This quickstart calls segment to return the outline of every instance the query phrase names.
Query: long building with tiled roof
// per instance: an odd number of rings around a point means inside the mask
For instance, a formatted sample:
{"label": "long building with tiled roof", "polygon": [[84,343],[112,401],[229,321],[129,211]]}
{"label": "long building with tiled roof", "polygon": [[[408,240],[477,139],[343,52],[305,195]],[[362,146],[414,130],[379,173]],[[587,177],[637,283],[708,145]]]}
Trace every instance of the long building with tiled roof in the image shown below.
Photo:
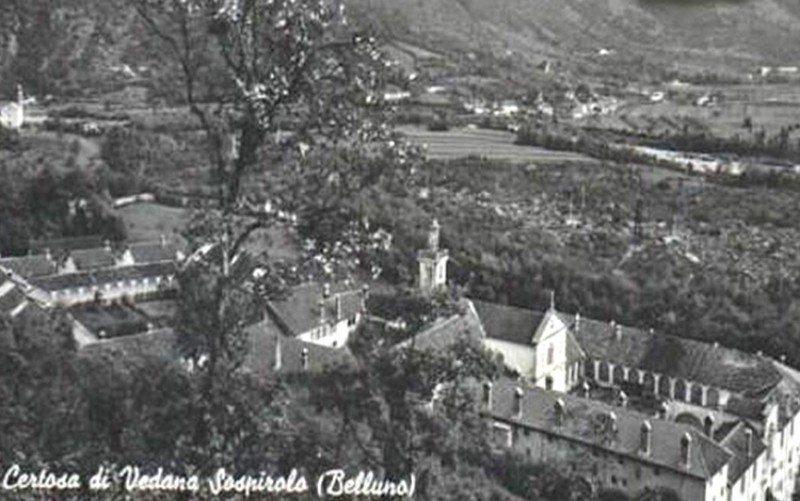
{"label": "long building with tiled roof", "polygon": [[[474,309],[478,314],[486,348],[501,354],[505,363],[519,374],[521,381],[540,389],[533,391],[535,406],[549,407],[554,398],[571,399],[569,393],[589,393],[588,388],[605,388],[628,399],[626,391],[650,402],[662,402],[658,411],[637,410],[639,420],[648,419],[655,439],[660,434],[668,434],[666,441],[675,446],[681,438],[668,431],[678,425],[706,431],[702,440],[693,435],[692,442],[697,447],[709,442],[728,452],[724,470],[708,470],[705,477],[690,474],[696,481],[688,482],[662,473],[655,484],[674,490],[687,500],[745,500],[788,499],[794,491],[794,479],[800,469],[800,421],[800,373],[774,360],[713,344],[700,342],[562,313],[553,308],[543,313],[473,300]],[[645,460],[627,455],[630,467],[590,476],[598,485],[634,493],[648,483],[641,483],[644,468]],[[538,460],[562,458],[570,446],[549,447],[540,439],[549,432],[540,430],[532,450]],[[534,413],[527,433],[532,433],[541,422],[541,415]],[[609,445],[602,450],[617,460],[625,455]],[[510,424],[504,414],[491,413],[496,422]],[[624,407],[625,416],[634,411]],[[620,430],[624,420],[619,413]],[[647,482],[655,482],[653,474]]]}
{"label": "long building with tiled roof", "polygon": [[498,444],[542,462],[559,462],[583,473],[582,477],[595,488],[618,490],[634,497],[649,487],[674,491],[684,501],[744,501],[789,500],[795,491],[795,479],[800,471],[800,372],[768,357],[692,340],[557,311],[553,300],[548,311],[537,311],[468,299],[461,315],[441,320],[416,336],[418,347],[439,349],[464,336],[480,340],[486,349],[498,354],[519,379],[490,382],[481,392],[482,411],[499,437]]}
{"label": "long building with tiled roof", "polygon": [[56,257],[48,250],[40,254],[26,256],[0,258],[0,272],[24,287],[28,295],[47,305],[70,306],[92,302],[99,299],[112,300],[124,297],[134,298],[156,295],[173,288],[177,265],[184,257],[174,245],[162,240],[158,242],[136,243],[116,250],[109,244],[100,247],[66,250]]}

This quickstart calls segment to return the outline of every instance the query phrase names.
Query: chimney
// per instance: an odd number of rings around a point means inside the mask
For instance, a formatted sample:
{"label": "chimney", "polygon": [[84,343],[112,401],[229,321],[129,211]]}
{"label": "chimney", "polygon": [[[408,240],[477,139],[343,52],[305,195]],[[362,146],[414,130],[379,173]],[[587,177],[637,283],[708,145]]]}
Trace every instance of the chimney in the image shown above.
{"label": "chimney", "polygon": [[715,349],[719,348],[719,342],[715,341],[713,344],[713,348]]}
{"label": "chimney", "polygon": [[642,424],[640,434],[640,453],[644,455],[649,455],[651,451],[652,435],[652,426],[649,421],[645,420]]}
{"label": "chimney", "polygon": [[52,262],[53,261],[51,251],[49,247],[47,248],[45,248],[44,252],[46,260],[50,262]]}
{"label": "chimney", "polygon": [[691,465],[691,447],[692,439],[690,434],[687,432],[681,437],[681,461],[684,467],[688,469]]}
{"label": "chimney", "polygon": [[563,425],[565,414],[565,405],[564,401],[559,397],[554,403],[554,407],[556,426],[560,427]]}
{"label": "chimney", "polygon": [[757,356],[762,357],[763,357],[763,352],[762,350],[758,350],[757,352]]}
{"label": "chimney", "polygon": [[106,239],[105,241],[104,239],[104,248],[105,250],[110,252],[111,250],[111,245],[110,240]]}
{"label": "chimney", "polygon": [[330,297],[331,292],[331,288],[330,283],[324,283],[323,286],[323,298],[327,298]]}
{"label": "chimney", "polygon": [[746,454],[748,458],[752,457],[753,453],[753,431],[749,428],[745,428],[745,439],[746,441],[745,446]]}
{"label": "chimney", "polygon": [[492,382],[487,381],[483,385],[483,394],[482,399],[483,405],[487,410],[491,410],[492,406],[492,394],[493,386]]}
{"label": "chimney", "polygon": [[710,414],[705,417],[704,422],[704,434],[710,438],[713,438],[714,417]]}
{"label": "chimney", "polygon": [[522,407],[523,391],[521,388],[517,387],[514,392],[513,409],[513,414],[517,417],[522,417]]}
{"label": "chimney", "polygon": [[21,84],[17,84],[17,100],[19,105],[23,105],[24,103],[24,92],[23,88]]}
{"label": "chimney", "polygon": [[364,284],[361,289],[361,311],[364,312],[367,310],[366,303],[369,297],[369,286],[368,284]]}
{"label": "chimney", "polygon": [[580,325],[581,317],[579,312],[575,314],[574,324],[574,328],[575,332],[578,332],[580,329]]}
{"label": "chimney", "polygon": [[308,348],[304,347],[301,353],[301,367],[304,371],[308,369],[308,361],[309,357]]}
{"label": "chimney", "polygon": [[318,303],[320,314],[320,325],[324,325],[326,322],[326,307],[325,302],[326,301],[322,300]]}
{"label": "chimney", "polygon": [[617,416],[615,412],[611,411],[608,415],[609,421],[609,429],[612,433],[617,431]]}
{"label": "chimney", "polygon": [[582,390],[584,399],[585,398],[590,398],[590,386],[588,382],[589,381],[584,381],[582,385]]}
{"label": "chimney", "polygon": [[165,235],[164,234],[160,234],[160,243],[162,247],[166,247],[167,243],[167,239]]}
{"label": "chimney", "polygon": [[779,358],[780,362],[784,364],[786,363],[787,357],[785,354],[781,354]]}
{"label": "chimney", "polygon": [[628,401],[628,397],[626,393],[624,391],[620,390],[619,397],[619,403],[620,407],[627,407]]}
{"label": "chimney", "polygon": [[336,319],[337,321],[341,320],[342,316],[341,294],[336,294],[335,299],[335,303]]}
{"label": "chimney", "polygon": [[618,341],[620,341],[622,336],[622,326],[620,325],[616,325],[615,330],[615,339]]}
{"label": "chimney", "polygon": [[281,335],[277,333],[276,340],[274,357],[274,371],[277,372],[281,371],[282,367],[282,350]]}
{"label": "chimney", "polygon": [[666,402],[662,402],[662,403],[659,410],[659,417],[662,419],[667,419],[667,415],[669,410],[669,404],[665,401]]}

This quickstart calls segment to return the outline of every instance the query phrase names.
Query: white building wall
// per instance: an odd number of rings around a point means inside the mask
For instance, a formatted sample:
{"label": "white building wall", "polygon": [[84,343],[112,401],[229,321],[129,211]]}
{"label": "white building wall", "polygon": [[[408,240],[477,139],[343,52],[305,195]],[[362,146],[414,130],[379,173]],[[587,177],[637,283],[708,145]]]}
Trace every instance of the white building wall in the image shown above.
{"label": "white building wall", "polygon": [[564,392],[568,390],[566,358],[567,337],[566,333],[567,329],[563,322],[555,315],[547,315],[542,334],[535,348],[536,352],[535,385],[546,388],[548,379],[552,382],[552,390]]}
{"label": "white building wall", "polygon": [[534,379],[535,377],[536,351],[533,345],[527,346],[493,338],[485,338],[484,345],[487,349],[502,354],[505,365],[516,371],[525,378]]}
{"label": "white building wall", "polygon": [[50,292],[49,296],[52,303],[63,306],[71,306],[90,303],[95,301],[98,291],[104,301],[121,299],[127,297],[134,299],[140,296],[153,294],[173,286],[173,277],[149,277],[145,279],[125,280],[103,284],[70,288]]}
{"label": "white building wall", "polygon": [[300,340],[311,343],[333,348],[340,348],[346,346],[350,336],[356,329],[360,323],[361,315],[357,313],[352,317],[348,318],[344,318],[338,321],[321,325],[316,328],[296,336]]}

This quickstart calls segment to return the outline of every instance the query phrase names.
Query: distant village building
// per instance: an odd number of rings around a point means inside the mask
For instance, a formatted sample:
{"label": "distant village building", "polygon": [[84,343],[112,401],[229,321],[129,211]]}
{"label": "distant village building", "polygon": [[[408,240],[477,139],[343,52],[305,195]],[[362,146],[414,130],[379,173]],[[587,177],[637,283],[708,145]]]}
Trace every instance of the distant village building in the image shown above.
{"label": "distant village building", "polygon": [[302,341],[334,348],[340,348],[345,346],[351,334],[357,329],[365,310],[366,290],[352,288],[342,284],[320,284],[313,282],[294,287],[286,299],[269,301],[267,305],[268,316],[284,336],[298,339]]}
{"label": "distant village building", "polygon": [[[795,491],[795,480],[800,468],[800,372],[774,360],[707,343],[699,342],[560,312],[552,300],[549,310],[540,312],[475,300],[463,300],[462,313],[437,322],[405,343],[421,349],[440,349],[463,339],[472,339],[501,356],[505,364],[519,375],[518,380],[485,381],[477,391],[482,413],[491,422],[496,446],[511,449],[538,462],[565,464],[594,488],[614,489],[635,496],[647,488],[669,489],[687,501],[742,501],[789,500]],[[598,394],[617,395],[611,402],[599,401]],[[637,407],[628,403],[636,398]]]}
{"label": "distant village building", "polygon": [[449,254],[447,250],[441,249],[439,245],[440,239],[440,226],[437,220],[434,218],[428,231],[427,248],[418,252],[417,260],[418,262],[418,282],[419,290],[424,293],[430,293],[445,286],[446,284],[446,271]]}
{"label": "distant village building", "polygon": [[0,103],[0,126],[9,129],[18,130],[23,126],[25,119],[24,107],[26,103],[22,87],[18,84],[17,89],[17,97],[16,102]]}

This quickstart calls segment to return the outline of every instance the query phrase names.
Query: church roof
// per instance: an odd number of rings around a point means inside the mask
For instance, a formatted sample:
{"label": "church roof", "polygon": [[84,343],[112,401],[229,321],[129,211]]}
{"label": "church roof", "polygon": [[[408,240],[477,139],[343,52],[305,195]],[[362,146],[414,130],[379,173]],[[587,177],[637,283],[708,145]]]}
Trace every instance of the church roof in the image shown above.
{"label": "church roof", "polygon": [[[321,309],[325,309],[325,319],[329,321],[336,318],[336,297],[340,297],[341,319],[349,318],[362,310],[362,295],[360,290],[348,288],[342,284],[335,284],[331,286],[331,291],[328,298],[323,298],[323,285],[314,282],[310,282],[293,288],[288,298],[269,302],[268,306],[277,324],[284,330],[285,334],[295,336],[305,333],[319,326],[321,322]],[[323,302],[322,307],[319,302]]]}
{"label": "church roof", "polygon": [[[654,419],[629,409],[611,406],[601,402],[546,390],[507,379],[495,381],[492,390],[491,410],[486,411],[497,420],[530,428],[549,435],[558,437],[625,456],[641,462],[663,467],[682,474],[705,480],[717,473],[731,458],[732,454],[691,426],[665,420]],[[650,455],[639,453],[642,426],[646,419],[652,427]],[[689,466],[683,463],[681,457],[681,440],[686,433],[692,438]],[[513,411],[516,388],[522,389],[522,414],[517,416]],[[555,405],[559,398],[564,404],[564,416],[559,426],[556,416]],[[610,416],[611,411],[616,415],[616,431],[611,431]]]}
{"label": "church roof", "polygon": [[527,309],[487,302],[479,300],[471,300],[482,324],[487,337],[519,344],[531,345],[535,333],[544,318],[544,314]]}

